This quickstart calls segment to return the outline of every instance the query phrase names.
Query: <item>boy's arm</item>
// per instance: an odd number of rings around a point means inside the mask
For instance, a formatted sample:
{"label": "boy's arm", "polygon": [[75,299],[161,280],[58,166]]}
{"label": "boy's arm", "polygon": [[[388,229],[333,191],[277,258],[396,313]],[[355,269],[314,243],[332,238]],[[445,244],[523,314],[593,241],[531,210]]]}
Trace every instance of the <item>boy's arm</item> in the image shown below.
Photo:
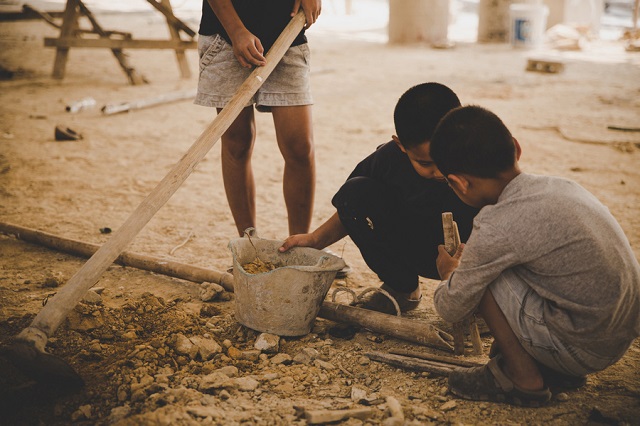
{"label": "boy's arm", "polygon": [[208,0],[209,4],[225,29],[231,40],[234,53],[238,61],[243,67],[250,68],[254,65],[257,66],[263,66],[267,63],[264,57],[264,49],[259,39],[247,29],[238,15],[231,1],[232,0]]}
{"label": "boy's arm", "polygon": [[454,323],[459,322],[475,311],[488,286],[507,271],[523,263],[517,249],[510,245],[510,241],[500,229],[483,223],[479,228],[475,228],[464,248],[464,255],[458,260],[448,255],[443,246],[438,253],[437,266],[443,280],[436,289],[434,295],[434,306],[439,315],[447,321]]}
{"label": "boy's arm", "polygon": [[305,28],[309,28],[317,19],[321,12],[321,0],[295,0],[293,9],[291,15],[292,17],[297,14],[301,5],[305,14],[306,20]]}
{"label": "boy's arm", "polygon": [[312,233],[302,234],[298,234],[290,236],[285,240],[279,251],[284,252],[295,246],[310,247],[320,249],[324,248],[338,241],[347,235],[347,231],[342,224],[337,213],[335,214],[314,231]]}

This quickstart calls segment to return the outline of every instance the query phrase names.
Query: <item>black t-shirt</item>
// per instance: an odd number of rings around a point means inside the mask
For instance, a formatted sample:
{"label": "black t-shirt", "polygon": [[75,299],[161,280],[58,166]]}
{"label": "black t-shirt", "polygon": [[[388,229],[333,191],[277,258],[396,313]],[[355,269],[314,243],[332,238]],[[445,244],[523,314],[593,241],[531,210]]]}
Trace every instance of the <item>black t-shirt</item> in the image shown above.
{"label": "black t-shirt", "polygon": [[[232,0],[233,6],[246,28],[260,39],[266,53],[290,21],[294,0]],[[203,0],[202,17],[198,34],[205,35],[219,34],[230,44],[230,38],[209,4],[207,0]],[[307,42],[303,29],[294,41],[291,46],[299,45]]]}
{"label": "black t-shirt", "polygon": [[466,241],[472,231],[472,219],[479,210],[463,203],[446,183],[432,179],[423,178],[414,169],[407,155],[403,153],[393,140],[380,146],[376,150],[357,165],[348,178],[363,176],[375,179],[389,186],[398,197],[400,208],[412,210],[415,216],[437,223],[441,223],[441,213],[448,211],[453,212],[454,218],[458,224],[461,240]]}

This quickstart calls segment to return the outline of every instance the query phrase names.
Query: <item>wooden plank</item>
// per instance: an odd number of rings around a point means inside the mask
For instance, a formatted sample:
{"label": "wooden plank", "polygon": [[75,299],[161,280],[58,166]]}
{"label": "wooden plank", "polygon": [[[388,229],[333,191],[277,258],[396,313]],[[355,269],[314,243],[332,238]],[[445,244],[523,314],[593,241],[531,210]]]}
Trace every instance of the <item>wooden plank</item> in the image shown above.
{"label": "wooden plank", "polygon": [[197,41],[156,40],[150,39],[139,39],[135,40],[113,39],[104,38],[96,39],[84,39],[68,37],[52,38],[44,38],[45,47],[69,48],[73,47],[90,48],[105,48],[128,49],[169,49],[173,50],[180,49],[197,49]]}

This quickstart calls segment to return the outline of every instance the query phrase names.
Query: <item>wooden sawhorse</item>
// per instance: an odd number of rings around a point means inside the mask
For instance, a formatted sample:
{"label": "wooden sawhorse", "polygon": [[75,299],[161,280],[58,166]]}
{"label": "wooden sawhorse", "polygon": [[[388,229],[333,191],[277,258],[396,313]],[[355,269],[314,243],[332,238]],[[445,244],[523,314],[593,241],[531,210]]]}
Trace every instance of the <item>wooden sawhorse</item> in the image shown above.
{"label": "wooden sawhorse", "polygon": [[[53,47],[57,48],[52,77],[58,79],[64,78],[69,51],[70,47],[99,48],[109,48],[112,52],[125,72],[132,85],[147,83],[144,77],[136,72],[134,68],[129,65],[122,49],[174,49],[182,78],[190,78],[191,75],[185,53],[186,49],[197,49],[197,43],[194,39],[197,33],[173,14],[170,0],[146,0],[166,17],[171,37],[170,40],[132,39],[131,34],[117,31],[107,31],[101,27],[92,13],[84,4],[82,0],[67,0],[61,25],[56,24],[50,16],[43,12],[35,11],[50,24],[60,29],[60,36],[56,38],[44,38],[45,47]],[[92,30],[79,30],[78,21],[81,16],[85,16],[90,22]],[[83,38],[82,35],[89,33],[97,34],[100,38]],[[189,36],[190,40],[182,40],[180,36],[181,31]]]}

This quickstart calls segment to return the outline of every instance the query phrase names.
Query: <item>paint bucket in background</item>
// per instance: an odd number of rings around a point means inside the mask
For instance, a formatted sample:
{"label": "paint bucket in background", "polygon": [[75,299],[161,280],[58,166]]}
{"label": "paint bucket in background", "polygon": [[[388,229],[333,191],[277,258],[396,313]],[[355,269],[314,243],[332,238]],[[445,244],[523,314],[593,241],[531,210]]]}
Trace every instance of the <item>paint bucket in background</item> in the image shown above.
{"label": "paint bucket in background", "polygon": [[533,48],[538,47],[542,44],[546,27],[546,23],[549,12],[548,6],[542,4],[522,3],[515,3],[510,5],[509,9],[510,15],[510,42],[513,47],[524,48]]}

